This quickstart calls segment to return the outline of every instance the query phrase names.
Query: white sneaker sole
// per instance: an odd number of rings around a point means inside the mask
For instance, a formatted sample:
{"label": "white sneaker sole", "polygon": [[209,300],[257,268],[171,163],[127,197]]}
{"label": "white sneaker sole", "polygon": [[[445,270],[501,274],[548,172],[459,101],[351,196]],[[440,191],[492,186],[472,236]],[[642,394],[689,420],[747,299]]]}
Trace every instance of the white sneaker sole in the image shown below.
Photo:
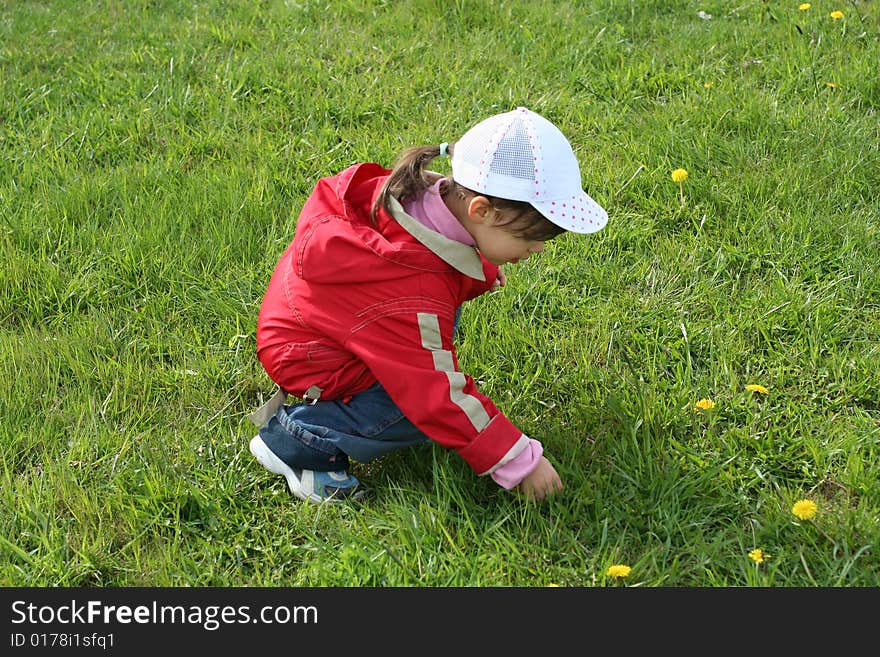
{"label": "white sneaker sole", "polygon": [[252,438],[249,444],[250,451],[256,460],[265,468],[271,472],[285,477],[290,491],[300,499],[315,503],[328,501],[311,492],[314,488],[313,475],[311,471],[303,470],[303,476],[302,481],[289,466],[280,459],[267,447],[258,434]]}

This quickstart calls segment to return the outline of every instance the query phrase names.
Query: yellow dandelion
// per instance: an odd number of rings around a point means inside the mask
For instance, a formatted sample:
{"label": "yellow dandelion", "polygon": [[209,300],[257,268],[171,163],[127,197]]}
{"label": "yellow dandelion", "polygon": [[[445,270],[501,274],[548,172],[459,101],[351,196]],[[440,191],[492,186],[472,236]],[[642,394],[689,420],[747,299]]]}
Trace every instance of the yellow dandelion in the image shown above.
{"label": "yellow dandelion", "polygon": [[[703,87],[705,88],[709,88],[713,86],[715,82],[711,81],[707,81],[703,83]],[[685,178],[687,173],[685,170]]]}
{"label": "yellow dandelion", "polygon": [[713,409],[715,407],[715,403],[711,399],[703,398],[698,401],[695,405],[695,411],[705,411]]}
{"label": "yellow dandelion", "polygon": [[680,195],[680,201],[683,206],[685,202],[683,191],[683,183],[688,177],[688,173],[686,169],[682,168],[676,168],[671,173],[671,177],[673,181],[679,185]]}
{"label": "yellow dandelion", "polygon": [[770,556],[769,554],[765,554],[761,548],[756,548],[748,552],[748,557],[758,564],[762,564],[766,558],[767,560]]}
{"label": "yellow dandelion", "polygon": [[749,384],[745,386],[745,390],[752,392],[757,392],[763,394],[768,394],[768,389],[762,385],[756,384]]}
{"label": "yellow dandelion", "polygon": [[550,583],[545,586],[549,587],[558,587],[561,585],[554,583]]}
{"label": "yellow dandelion", "polygon": [[827,87],[834,89],[838,87],[837,83],[831,82],[830,81],[825,83]]}
{"label": "yellow dandelion", "polygon": [[806,11],[810,9],[812,4],[808,3],[801,3],[798,7],[798,9],[802,11]]}
{"label": "yellow dandelion", "polygon": [[830,17],[835,20],[836,20],[840,19],[844,17],[844,13],[841,11],[837,10],[830,13]]}
{"label": "yellow dandelion", "polygon": [[671,177],[674,182],[680,183],[688,179],[688,171],[682,168],[677,168],[671,172]]}
{"label": "yellow dandelion", "polygon": [[631,571],[631,567],[626,565],[617,565],[609,566],[606,571],[606,575],[617,578],[623,577],[627,577]]}
{"label": "yellow dandelion", "polygon": [[803,499],[796,502],[792,507],[791,511],[794,515],[803,520],[808,520],[814,516],[817,510],[817,506],[816,503],[808,499]]}

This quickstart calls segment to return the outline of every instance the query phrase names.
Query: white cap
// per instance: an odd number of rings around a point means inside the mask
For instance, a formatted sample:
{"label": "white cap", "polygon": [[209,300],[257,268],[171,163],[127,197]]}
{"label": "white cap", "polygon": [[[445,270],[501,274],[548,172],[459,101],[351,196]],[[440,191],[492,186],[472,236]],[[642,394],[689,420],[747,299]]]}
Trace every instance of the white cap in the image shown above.
{"label": "white cap", "polygon": [[550,221],[566,230],[578,233],[593,233],[604,227],[608,218],[607,212],[583,191],[578,162],[568,141],[557,127],[538,114],[520,106],[515,110],[490,117],[473,126],[455,144],[451,160],[452,176],[456,182],[476,192],[505,199],[528,202]]}

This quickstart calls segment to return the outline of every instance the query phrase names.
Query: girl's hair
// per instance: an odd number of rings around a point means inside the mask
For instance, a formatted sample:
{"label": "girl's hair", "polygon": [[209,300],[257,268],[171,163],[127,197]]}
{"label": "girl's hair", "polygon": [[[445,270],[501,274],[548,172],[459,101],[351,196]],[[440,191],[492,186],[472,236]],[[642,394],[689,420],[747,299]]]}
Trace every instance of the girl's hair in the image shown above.
{"label": "girl's hair", "polygon": [[[390,197],[394,197],[401,203],[431,186],[435,182],[426,176],[426,166],[440,154],[440,147],[436,145],[410,147],[402,152],[376,199],[369,213],[374,224],[380,207],[390,212]],[[499,225],[522,239],[545,241],[564,233],[565,229],[549,221],[528,202],[506,199],[479,193],[454,182],[445,193],[452,191],[462,194],[483,195],[490,203],[505,218]],[[448,146],[450,154],[454,148],[454,144]]]}

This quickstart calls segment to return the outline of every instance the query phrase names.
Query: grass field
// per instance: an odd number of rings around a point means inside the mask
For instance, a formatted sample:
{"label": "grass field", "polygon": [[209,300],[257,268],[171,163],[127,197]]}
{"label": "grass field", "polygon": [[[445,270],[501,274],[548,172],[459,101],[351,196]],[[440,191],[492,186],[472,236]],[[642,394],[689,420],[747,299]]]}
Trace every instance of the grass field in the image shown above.
{"label": "grass field", "polygon": [[[461,1],[0,1],[0,579],[4,586],[414,586],[877,587],[880,578],[880,1],[815,0],[807,10],[796,1],[596,0],[592,2]],[[358,505],[309,505],[299,502],[247,452],[254,429],[246,417],[273,388],[255,357],[255,321],[265,286],[314,181],[359,160],[390,164],[404,146],[452,141],[476,121],[522,104],[543,114],[570,136],[588,192],[610,212],[609,226],[595,236],[566,235],[549,244],[544,256],[507,269],[507,287],[466,304],[458,349],[461,365],[523,431],[542,441],[566,488],[544,505],[528,502],[473,474],[458,456],[431,444],[353,469],[373,494]],[[791,512],[799,499],[815,502],[816,514],[803,520]],[[632,568],[625,577],[607,574],[613,564]],[[677,167],[689,172],[681,187],[670,176]]]}

